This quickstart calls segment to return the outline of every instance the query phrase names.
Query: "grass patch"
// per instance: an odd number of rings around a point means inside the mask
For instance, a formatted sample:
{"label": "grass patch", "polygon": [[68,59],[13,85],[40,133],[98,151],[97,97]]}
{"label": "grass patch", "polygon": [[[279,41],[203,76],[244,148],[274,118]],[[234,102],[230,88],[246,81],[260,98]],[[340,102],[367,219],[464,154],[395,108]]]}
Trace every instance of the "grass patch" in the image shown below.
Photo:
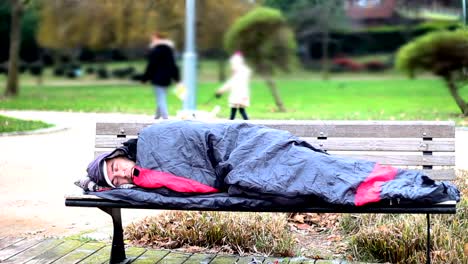
{"label": "grass patch", "polygon": [[[361,215],[345,214],[342,219],[340,225],[342,229],[350,239],[350,250],[353,258],[362,261],[400,263],[426,263],[426,215],[367,214]],[[455,183],[463,196],[457,206],[457,213],[453,215],[431,215],[431,257],[433,263],[468,263],[468,256],[465,251],[468,246],[468,238],[467,234],[468,228],[468,171],[460,172]]]}
{"label": "grass patch", "polygon": [[134,244],[162,248],[194,247],[209,248],[218,248],[223,251],[242,255],[252,253],[280,256],[294,256],[294,237],[288,229],[287,214],[257,213],[208,212],[180,211],[170,211],[154,217],[147,218],[140,222],[128,225],[125,229],[125,237]]}
{"label": "grass patch", "polygon": [[[468,124],[468,119],[463,117],[444,84],[441,80],[432,78],[411,80],[403,79],[340,79],[325,81],[318,79],[278,79],[277,84],[287,110],[283,113],[277,112],[271,93],[265,83],[255,79],[252,83],[252,102],[247,111],[251,119],[296,119],[319,120],[454,120],[457,124],[462,126]],[[24,85],[18,97],[0,100],[0,109],[65,111],[84,112],[116,112],[153,115],[155,106],[154,92],[150,86],[133,83],[109,84],[82,84],[78,82],[65,85],[44,85],[39,88],[33,85]],[[213,99],[214,91],[221,85],[216,82],[200,82],[197,89],[197,110],[211,111],[217,104],[221,106],[220,118],[227,119],[230,112],[226,95],[219,100]],[[182,103],[173,93],[169,93],[168,103],[170,115],[174,115],[183,107]],[[461,89],[462,97],[468,98],[468,86]]]}
{"label": "grass patch", "polygon": [[64,238],[66,240],[76,240],[84,243],[91,242],[99,242],[99,241],[93,238],[86,236],[87,234],[96,231],[94,230],[86,230],[77,234],[69,236]]}
{"label": "grass patch", "polygon": [[20,131],[29,131],[46,128],[52,127],[53,125],[45,123],[41,121],[38,121],[24,120],[12,118],[0,115],[0,133],[8,133]]}

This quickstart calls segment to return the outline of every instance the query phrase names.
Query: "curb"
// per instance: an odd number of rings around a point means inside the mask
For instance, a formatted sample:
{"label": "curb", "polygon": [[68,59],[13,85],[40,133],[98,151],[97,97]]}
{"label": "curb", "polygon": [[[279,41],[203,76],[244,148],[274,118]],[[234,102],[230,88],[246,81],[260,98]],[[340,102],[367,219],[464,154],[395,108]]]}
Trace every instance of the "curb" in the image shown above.
{"label": "curb", "polygon": [[52,127],[39,129],[35,130],[21,131],[10,132],[0,133],[0,137],[5,136],[20,136],[27,135],[46,134],[53,133],[63,131],[71,128],[67,127],[54,125]]}

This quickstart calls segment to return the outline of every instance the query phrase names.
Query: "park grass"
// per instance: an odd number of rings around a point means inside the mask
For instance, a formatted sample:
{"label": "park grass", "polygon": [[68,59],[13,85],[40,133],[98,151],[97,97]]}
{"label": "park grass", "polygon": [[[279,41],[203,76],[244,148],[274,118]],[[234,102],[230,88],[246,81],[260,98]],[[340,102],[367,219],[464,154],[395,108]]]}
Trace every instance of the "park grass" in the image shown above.
{"label": "park grass", "polygon": [[22,120],[8,117],[0,115],[0,133],[9,133],[21,131],[30,131],[45,128],[52,127],[52,125],[40,121]]}
{"label": "park grass", "polygon": [[[278,112],[269,89],[262,80],[257,78],[252,81],[252,102],[247,111],[251,119],[297,119],[320,120],[453,120],[460,126],[468,125],[468,119],[463,117],[453,99],[442,81],[436,78],[411,79],[397,78],[371,78],[354,78],[344,77],[328,80],[322,80],[318,78],[302,79],[278,79],[277,84],[287,112]],[[38,85],[31,83],[22,85],[18,97],[0,99],[0,109],[68,111],[79,112],[115,112],[153,115],[155,104],[154,95],[150,85],[122,81],[111,84],[104,82],[85,82],[73,81],[66,83],[54,83]],[[221,83],[213,81],[199,82],[197,94],[197,110],[211,111],[217,104],[221,106],[220,118],[227,118],[229,114],[227,95],[218,100],[213,98],[215,91]],[[175,115],[184,105],[173,93],[169,93],[169,110],[171,115]],[[460,92],[464,98],[468,98],[468,87],[464,87]]]}

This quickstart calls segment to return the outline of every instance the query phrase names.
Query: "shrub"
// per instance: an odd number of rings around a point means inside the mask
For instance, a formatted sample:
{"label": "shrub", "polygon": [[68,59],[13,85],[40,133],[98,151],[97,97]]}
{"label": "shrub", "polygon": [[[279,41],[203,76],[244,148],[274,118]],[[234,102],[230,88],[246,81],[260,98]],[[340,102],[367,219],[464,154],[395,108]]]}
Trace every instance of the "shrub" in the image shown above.
{"label": "shrub", "polygon": [[85,71],[87,74],[91,74],[95,73],[95,69],[91,66],[88,66],[85,70]]}
{"label": "shrub", "polygon": [[8,73],[8,66],[4,64],[0,64],[0,74],[4,74],[7,75]]}
{"label": "shrub", "polygon": [[168,211],[154,217],[144,219],[142,222],[129,224],[125,229],[125,236],[134,243],[153,246],[174,248],[183,246],[216,247],[239,254],[248,253],[259,253],[278,256],[292,256],[295,242],[292,234],[288,229],[286,214],[258,213],[205,212],[183,211]]}
{"label": "shrub", "polygon": [[430,71],[440,76],[444,76],[451,72],[462,68],[468,66],[468,31],[462,30],[456,31],[442,31],[430,33],[420,37],[400,48],[397,54],[396,67],[401,70],[413,76],[420,71]]}
{"label": "shrub", "polygon": [[34,76],[41,76],[43,72],[44,67],[42,63],[40,62],[34,62],[29,65],[29,72]]}
{"label": "shrub", "polygon": [[464,30],[458,30],[456,31],[443,31],[431,33],[418,38],[400,48],[397,54],[397,61],[396,65],[397,69],[401,70],[409,74],[410,77],[414,77],[419,71],[429,71],[443,78],[446,83],[450,93],[465,117],[468,116],[468,104],[460,94],[460,90],[463,85],[460,85],[459,80],[466,81],[465,70],[468,65],[468,31]]}
{"label": "shrub", "polygon": [[363,65],[349,58],[347,58],[341,57],[343,58],[336,58],[332,60],[332,62],[334,65],[342,67],[342,69],[348,70],[351,71],[359,71],[363,69],[364,67]]}
{"label": "shrub", "polygon": [[378,72],[383,71],[387,69],[387,65],[384,63],[379,61],[373,60],[375,61],[369,61],[364,63],[364,65],[363,65],[366,70],[372,72]]}
{"label": "shrub", "polygon": [[65,69],[62,67],[59,67],[55,68],[53,72],[55,76],[63,76],[65,73]]}
{"label": "shrub", "polygon": [[106,68],[102,67],[96,70],[97,76],[100,79],[107,79],[109,78],[109,74]]}
{"label": "shrub", "polygon": [[132,75],[135,71],[135,68],[133,67],[125,67],[127,68],[122,68],[114,69],[111,73],[113,77],[120,78],[127,78]]}
{"label": "shrub", "polygon": [[76,71],[72,70],[67,70],[67,72],[65,74],[66,77],[70,79],[74,79],[79,76],[77,75]]}

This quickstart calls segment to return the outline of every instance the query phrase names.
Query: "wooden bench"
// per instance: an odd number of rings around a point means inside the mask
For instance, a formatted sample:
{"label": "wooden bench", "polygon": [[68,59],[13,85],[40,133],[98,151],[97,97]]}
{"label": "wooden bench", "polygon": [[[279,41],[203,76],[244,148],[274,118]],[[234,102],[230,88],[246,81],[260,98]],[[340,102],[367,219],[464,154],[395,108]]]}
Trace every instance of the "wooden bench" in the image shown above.
{"label": "wooden bench", "polygon": [[[382,164],[411,169],[421,170],[435,180],[453,180],[455,176],[455,123],[446,121],[336,121],[262,120],[250,122],[288,131],[306,140],[313,145],[321,148],[332,154],[356,157],[376,161]],[[344,207],[324,205],[323,207],[295,208],[280,207],[267,210],[271,212],[303,212],[326,213],[395,213],[426,214],[427,222],[427,263],[430,263],[430,214],[456,214],[456,202],[448,202],[424,207],[407,205],[391,204],[384,206]],[[164,207],[156,205],[138,206],[123,202],[117,202],[79,193],[67,195],[65,201],[66,206],[91,207],[96,207],[106,212],[112,217],[114,228],[110,263],[120,263],[126,261],[123,238],[123,231],[121,217],[121,208],[158,209],[180,209],[175,207]],[[136,138],[139,131],[144,127],[154,123],[136,122],[117,123],[107,122],[96,123],[95,155],[112,150],[131,138]],[[207,210],[204,208],[194,207],[193,210]],[[243,209],[238,211],[252,211]]]}

